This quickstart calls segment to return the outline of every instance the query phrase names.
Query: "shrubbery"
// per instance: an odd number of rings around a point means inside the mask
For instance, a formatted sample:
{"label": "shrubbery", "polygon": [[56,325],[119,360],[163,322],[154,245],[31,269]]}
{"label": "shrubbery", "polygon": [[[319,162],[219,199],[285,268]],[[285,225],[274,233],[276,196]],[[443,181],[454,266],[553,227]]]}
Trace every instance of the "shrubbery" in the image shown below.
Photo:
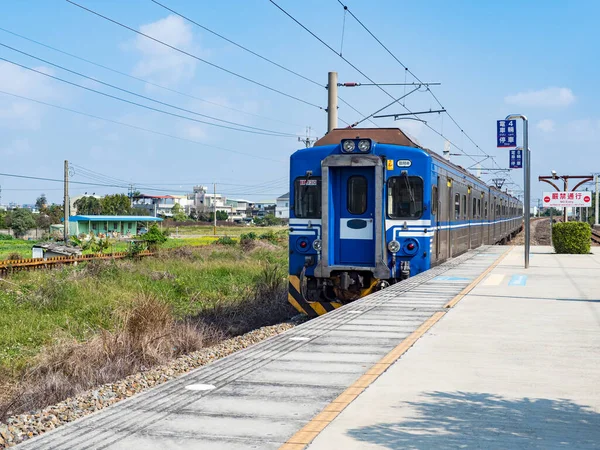
{"label": "shrubbery", "polygon": [[10,235],[4,234],[0,234],[0,241],[7,240],[13,240],[13,237]]}
{"label": "shrubbery", "polygon": [[221,237],[215,241],[215,244],[220,245],[225,245],[232,246],[236,245],[236,241],[230,237],[228,236],[224,236],[222,237]]}
{"label": "shrubbery", "polygon": [[552,239],[555,252],[561,254],[587,254],[590,252],[591,238],[591,228],[589,224],[581,222],[568,222],[566,223],[557,223],[553,225],[552,232]]}

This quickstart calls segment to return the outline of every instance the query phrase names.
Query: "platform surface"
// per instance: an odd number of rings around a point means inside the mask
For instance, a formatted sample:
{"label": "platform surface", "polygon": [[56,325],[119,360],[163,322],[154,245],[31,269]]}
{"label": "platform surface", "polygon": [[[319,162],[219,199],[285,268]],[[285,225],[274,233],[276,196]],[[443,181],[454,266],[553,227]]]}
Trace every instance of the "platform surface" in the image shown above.
{"label": "platform surface", "polygon": [[[278,449],[392,350],[433,316],[447,310],[444,306],[485,271],[506,251],[508,247],[484,247],[458,257],[451,261],[417,276],[296,327],[289,331],[201,368],[179,378],[22,444],[18,449]],[[199,384],[212,385],[214,389],[207,391],[189,390],[190,386]]]}
{"label": "platform surface", "polygon": [[523,247],[514,247],[510,254],[449,312],[442,318],[409,350],[336,417],[307,448],[312,450],[361,449],[590,449],[600,448],[600,250],[592,255],[554,255],[550,247],[532,247],[530,269],[523,270]]}

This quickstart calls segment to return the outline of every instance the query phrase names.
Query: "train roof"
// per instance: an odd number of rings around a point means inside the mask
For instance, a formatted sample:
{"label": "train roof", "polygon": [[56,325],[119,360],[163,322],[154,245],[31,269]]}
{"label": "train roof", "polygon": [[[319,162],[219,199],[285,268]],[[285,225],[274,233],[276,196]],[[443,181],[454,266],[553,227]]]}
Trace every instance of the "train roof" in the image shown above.
{"label": "train roof", "polygon": [[[335,145],[339,144],[344,139],[353,139],[366,138],[374,140],[378,143],[396,145],[417,148],[429,153],[432,157],[438,161],[452,166],[461,172],[466,176],[476,179],[487,185],[483,180],[481,180],[461,166],[453,163],[437,153],[418,144],[407,135],[400,128],[337,128],[329,132],[314,143],[314,146]],[[490,189],[513,198],[518,201],[515,197],[508,194],[493,186],[488,185]]]}

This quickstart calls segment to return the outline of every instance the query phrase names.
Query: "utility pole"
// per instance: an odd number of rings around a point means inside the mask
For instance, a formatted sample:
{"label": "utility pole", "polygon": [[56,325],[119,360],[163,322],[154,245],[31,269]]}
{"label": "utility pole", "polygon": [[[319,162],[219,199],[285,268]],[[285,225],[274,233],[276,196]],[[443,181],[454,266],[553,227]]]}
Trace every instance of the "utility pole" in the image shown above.
{"label": "utility pole", "polygon": [[217,218],[216,215],[216,183],[213,183],[213,234],[216,235]]}
{"label": "utility pole", "polygon": [[64,233],[64,237],[65,245],[68,245],[69,227],[69,209],[70,209],[68,188],[69,178],[69,164],[66,159],[64,162]]}
{"label": "utility pole", "polygon": [[599,180],[600,178],[600,173],[596,173],[596,205],[594,209],[594,214],[595,214],[594,218],[594,222],[596,225],[600,225],[600,223],[598,220],[598,196],[599,198],[598,192],[598,188],[600,184]]}
{"label": "utility pole", "polygon": [[328,91],[328,104],[327,108],[328,118],[328,122],[327,133],[338,127],[338,122],[337,102],[338,92],[338,76],[337,72],[328,72],[328,83],[327,87]]}
{"label": "utility pole", "polygon": [[306,137],[304,138],[298,137],[298,141],[304,143],[306,147],[307,148],[311,147],[313,143],[318,139],[316,138],[311,138],[310,135],[311,127],[309,126],[307,127],[306,128]]}
{"label": "utility pole", "polygon": [[530,246],[530,199],[531,195],[530,186],[530,176],[531,172],[530,155],[530,151],[528,143],[528,120],[526,116],[521,114],[514,114],[506,117],[506,120],[511,120],[522,119],[523,123],[523,145],[524,171],[524,219],[525,231],[524,254],[524,266],[526,270],[529,266]]}

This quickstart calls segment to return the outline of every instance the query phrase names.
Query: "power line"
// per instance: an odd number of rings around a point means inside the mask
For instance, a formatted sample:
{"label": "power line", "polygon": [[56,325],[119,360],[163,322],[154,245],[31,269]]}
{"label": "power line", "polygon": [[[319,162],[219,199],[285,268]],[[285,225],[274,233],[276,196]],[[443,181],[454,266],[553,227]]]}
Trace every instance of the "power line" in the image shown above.
{"label": "power line", "polygon": [[[423,83],[421,79],[396,57],[396,55],[363,23],[341,0],[337,0],[338,2],[357,22],[375,41],[379,43],[382,47],[392,58],[420,83]],[[490,157],[490,155],[483,150],[464,130],[447,110],[445,112],[456,126],[479,151],[485,156]],[[445,109],[441,102],[428,85],[426,89],[442,109]],[[449,141],[453,145],[458,148],[456,145]]]}
{"label": "power line", "polygon": [[[279,5],[273,0],[268,0],[287,16],[322,44],[339,57],[360,74],[372,83],[379,89],[392,99],[395,99],[394,96],[377,83],[360,69],[346,58],[340,54],[322,39]],[[441,137],[446,140],[458,150],[465,154],[464,150],[457,145],[441,133],[436,130],[428,124],[424,123],[425,126]],[[412,111],[404,105],[401,106],[409,112],[412,113]],[[477,160],[470,158],[475,162],[477,163]],[[489,155],[482,151],[487,157]]]}
{"label": "power line", "polygon": [[151,86],[159,88],[179,95],[236,112],[263,119],[295,127],[301,126],[299,125],[290,123],[273,118],[253,113],[228,106],[173,89],[150,81],[146,79],[134,76],[110,67],[62,50],[6,29],[0,27],[0,30],[12,35],[73,58],[101,68],[131,79],[133,79]]}
{"label": "power line", "polygon": [[296,135],[286,134],[274,134],[270,132],[261,132],[253,130],[242,129],[219,124],[217,124],[171,112],[132,101],[88,87],[84,86],[44,72],[15,62],[1,57],[0,59],[9,63],[42,75],[85,90],[110,98],[126,103],[153,111],[179,118],[195,122],[231,130],[253,134],[257,134],[278,137],[296,137]]}
{"label": "power line", "polygon": [[0,90],[0,93],[46,106],[69,112],[83,116],[138,130],[161,136],[199,145],[246,156],[253,158],[276,162],[280,163],[285,161],[265,157],[255,154],[243,152],[227,148],[204,143],[203,142],[165,133],[118,121],[87,113],[35,99]]}
{"label": "power line", "polygon": [[197,60],[222,71],[271,91],[305,104],[319,109],[324,111],[323,107],[277,89],[259,82],[206,60],[195,55],[142,32],[90,9],[78,4],[71,0],[65,0],[68,2],[80,8],[115,24],[147,38],[151,40]]}
{"label": "power line", "polygon": [[[210,33],[243,50],[277,67],[302,79],[316,86],[323,87],[323,85],[317,81],[301,74],[278,63],[244,46],[216,32],[188,17],[155,0],[151,0],[151,1],[174,14]],[[338,99],[347,106],[362,116],[363,114],[348,102],[339,96]],[[369,119],[369,121],[378,127],[377,124]],[[347,125],[351,125],[347,122],[343,121]]]}
{"label": "power line", "polygon": [[37,60],[58,68],[81,77],[112,88],[146,100],[182,111],[221,122],[233,125],[274,134],[279,134],[287,136],[297,136],[292,134],[279,132],[274,130],[270,130],[246,125],[235,122],[229,121],[201,113],[164,102],[120,87],[103,81],[98,79],[67,68],[44,59],[25,52],[0,42],[0,46],[4,47]]}

